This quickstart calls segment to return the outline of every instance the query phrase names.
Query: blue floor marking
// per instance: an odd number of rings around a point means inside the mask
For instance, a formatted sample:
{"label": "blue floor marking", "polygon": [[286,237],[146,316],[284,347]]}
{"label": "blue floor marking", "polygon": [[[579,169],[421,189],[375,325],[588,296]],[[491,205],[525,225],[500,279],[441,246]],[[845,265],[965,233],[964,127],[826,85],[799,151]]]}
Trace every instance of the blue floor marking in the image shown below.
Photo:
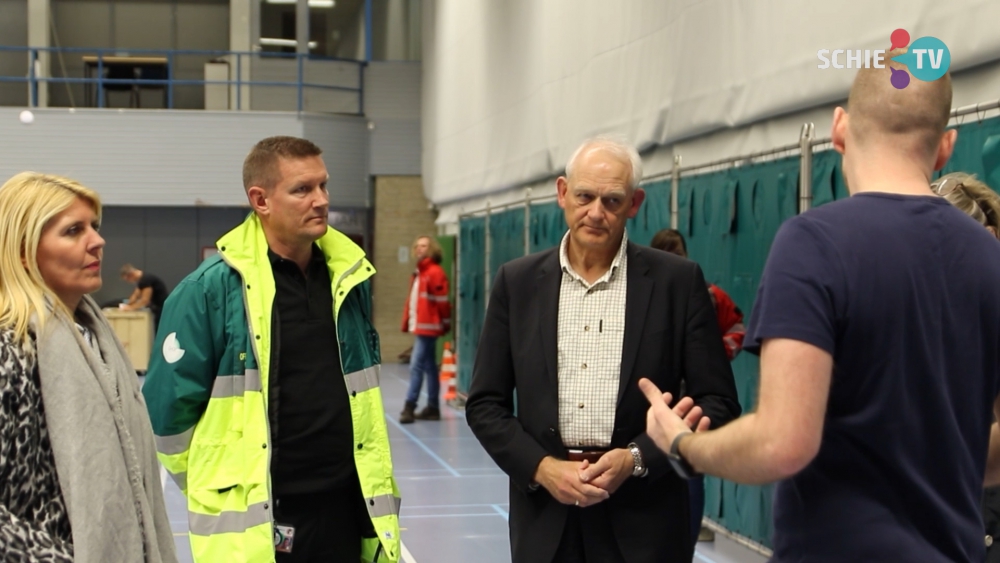
{"label": "blue floor marking", "polygon": [[506,520],[510,521],[509,520],[509,513],[501,508],[500,506],[496,504],[492,504],[491,507]]}

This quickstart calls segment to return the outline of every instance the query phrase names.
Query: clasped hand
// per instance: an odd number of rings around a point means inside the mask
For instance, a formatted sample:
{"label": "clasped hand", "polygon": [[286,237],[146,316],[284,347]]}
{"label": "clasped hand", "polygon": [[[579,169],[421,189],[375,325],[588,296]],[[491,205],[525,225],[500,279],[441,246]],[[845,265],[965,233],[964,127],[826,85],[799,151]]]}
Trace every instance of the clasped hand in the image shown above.
{"label": "clasped hand", "polygon": [[[607,499],[631,476],[634,468],[633,457],[628,449],[620,448],[608,451],[596,463],[557,460],[553,457],[545,457],[536,470],[534,481],[543,487],[558,501],[564,504],[585,507],[594,505]],[[710,420],[703,416],[702,409],[694,405],[693,400],[685,396],[673,409],[666,407],[686,429],[707,428]],[[661,397],[669,403],[669,393]],[[647,419],[647,425],[651,428],[652,417]],[[660,442],[653,437],[659,447]],[[651,416],[654,409],[650,409]],[[655,394],[660,395],[657,389]]]}

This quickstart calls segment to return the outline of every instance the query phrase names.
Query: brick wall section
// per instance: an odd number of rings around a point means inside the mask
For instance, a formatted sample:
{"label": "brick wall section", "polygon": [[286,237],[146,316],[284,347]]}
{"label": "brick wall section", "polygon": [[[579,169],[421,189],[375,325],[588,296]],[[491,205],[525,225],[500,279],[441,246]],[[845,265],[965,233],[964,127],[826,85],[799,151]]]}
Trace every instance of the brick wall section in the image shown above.
{"label": "brick wall section", "polygon": [[398,362],[397,355],[412,345],[413,336],[400,331],[401,314],[409,289],[408,285],[409,277],[416,265],[410,258],[405,264],[398,261],[399,246],[409,248],[415,238],[423,234],[434,236],[437,231],[434,221],[435,215],[428,207],[428,203],[422,191],[422,182],[420,176],[380,176],[375,178],[374,241],[373,252],[377,273],[373,282],[373,305],[376,328],[380,334],[382,361],[387,364]]}

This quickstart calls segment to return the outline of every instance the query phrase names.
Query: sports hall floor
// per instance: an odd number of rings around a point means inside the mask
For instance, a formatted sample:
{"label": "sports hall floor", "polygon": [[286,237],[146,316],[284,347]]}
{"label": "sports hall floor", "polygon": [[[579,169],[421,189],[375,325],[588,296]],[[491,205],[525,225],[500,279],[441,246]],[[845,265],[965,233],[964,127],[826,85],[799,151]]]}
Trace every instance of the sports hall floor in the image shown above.
{"label": "sports hall floor", "polygon": [[[396,476],[402,493],[401,523],[403,547],[403,563],[509,563],[507,478],[495,465],[473,436],[464,419],[464,412],[445,407],[440,421],[400,425],[397,420],[407,388],[408,367],[400,364],[385,364],[382,369],[382,387]],[[767,560],[758,554],[717,534],[715,543],[700,542],[694,558],[694,563],[762,563]],[[179,559],[183,563],[192,562],[186,536],[187,524],[185,502],[178,488],[162,473],[164,479],[167,509],[175,535]]]}

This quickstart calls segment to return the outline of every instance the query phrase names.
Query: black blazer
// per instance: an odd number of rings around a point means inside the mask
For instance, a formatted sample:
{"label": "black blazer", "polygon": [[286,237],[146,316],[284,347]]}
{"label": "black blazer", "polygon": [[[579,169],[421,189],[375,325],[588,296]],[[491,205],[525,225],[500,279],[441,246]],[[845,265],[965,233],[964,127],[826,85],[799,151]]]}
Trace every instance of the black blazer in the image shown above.
{"label": "black blazer", "polygon": [[[648,403],[638,387],[638,380],[645,376],[676,397],[685,378],[686,392],[711,418],[715,428],[740,415],[735,384],[704,278],[698,264],[665,252],[629,243],[627,247],[627,294],[621,377],[611,448],[622,448],[635,441],[650,471],[646,478],[629,478],[607,501],[618,544],[626,561],[633,563],[689,562],[692,558],[687,485],[672,472],[667,459],[645,432]],[[558,547],[569,509],[557,501],[543,488],[529,490],[537,466],[546,455],[566,460],[567,452],[559,432],[557,362],[557,315],[562,274],[558,247],[505,263],[496,275],[478,347],[465,415],[473,432],[496,463],[510,478],[510,527],[512,556],[514,563],[550,563]],[[515,388],[517,392],[516,416],[514,405]]]}

